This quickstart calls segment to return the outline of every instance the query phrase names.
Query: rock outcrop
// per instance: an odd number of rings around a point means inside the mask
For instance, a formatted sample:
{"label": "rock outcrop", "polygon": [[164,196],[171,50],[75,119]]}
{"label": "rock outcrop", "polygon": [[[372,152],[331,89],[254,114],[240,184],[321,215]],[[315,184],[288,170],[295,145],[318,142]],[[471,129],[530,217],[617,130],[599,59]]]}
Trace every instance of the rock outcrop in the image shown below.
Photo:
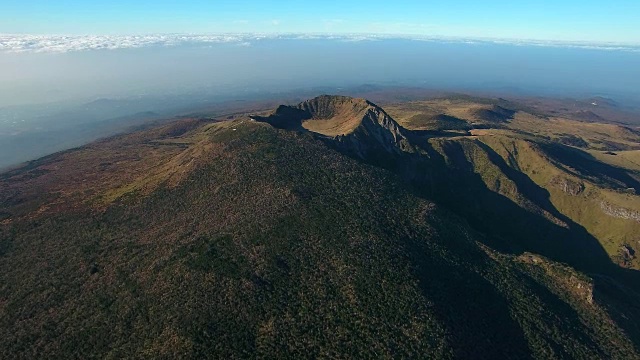
{"label": "rock outcrop", "polygon": [[572,180],[562,176],[557,176],[552,178],[548,185],[550,185],[561,190],[567,194],[573,196],[577,196],[584,192],[585,188],[584,183]]}
{"label": "rock outcrop", "polygon": [[640,222],[640,212],[633,210],[614,205],[605,201],[601,201],[600,206],[603,212],[608,215],[614,217],[623,219],[632,220]]}

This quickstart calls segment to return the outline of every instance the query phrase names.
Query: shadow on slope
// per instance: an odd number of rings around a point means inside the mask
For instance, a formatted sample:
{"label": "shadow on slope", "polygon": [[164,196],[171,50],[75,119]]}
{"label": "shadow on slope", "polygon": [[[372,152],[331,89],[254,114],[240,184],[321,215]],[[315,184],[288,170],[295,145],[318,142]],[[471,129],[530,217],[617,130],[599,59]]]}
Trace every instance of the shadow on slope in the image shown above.
{"label": "shadow on slope", "polygon": [[514,114],[515,115],[516,111],[505,108],[498,105],[494,105],[489,108],[482,108],[474,110],[470,113],[481,120],[491,123],[504,123],[508,122],[513,119]]}
{"label": "shadow on slope", "polygon": [[538,253],[556,261],[567,263],[582,271],[593,272],[614,267],[607,254],[596,239],[588,233],[580,226],[564,216],[550,203],[548,191],[538,186],[525,175],[510,169],[499,155],[487,147],[480,147],[497,167],[504,171],[504,175],[516,184],[518,191],[532,203],[546,210],[566,223],[567,228],[552,222],[543,215],[524,208],[507,197],[488,188],[480,175],[475,172],[475,165],[467,159],[463,146],[478,146],[478,142],[463,144],[457,141],[448,141],[443,145],[444,156],[433,149],[428,150],[430,170],[435,174],[430,181],[434,183],[426,185],[414,182],[417,192],[426,197],[432,198],[442,205],[451,209],[466,219],[476,229],[488,235],[492,246],[504,252],[518,254],[527,251]]}
{"label": "shadow on slope", "polygon": [[546,143],[540,143],[540,147],[555,161],[556,165],[578,177],[586,178],[595,183],[604,186],[619,189],[633,188],[638,193],[640,193],[640,183],[635,179],[625,170],[599,161],[590,154],[584,151],[574,148],[554,143],[544,142]]}
{"label": "shadow on slope", "polygon": [[[597,239],[584,228],[561,213],[550,201],[550,194],[524,174],[509,166],[501,156],[488,146],[478,141],[451,140],[443,147],[444,155],[434,149],[424,141],[420,145],[425,155],[409,154],[405,153],[395,158],[395,163],[390,163],[388,159],[379,164],[400,175],[413,186],[414,193],[422,198],[432,199],[465,219],[473,229],[485,234],[484,243],[504,253],[517,255],[526,252],[534,252],[558,262],[569,264],[576,269],[594,277],[594,299],[606,308],[609,314],[631,337],[636,349],[640,349],[640,330],[637,324],[640,314],[639,300],[640,272],[623,269],[614,264]],[[484,151],[494,166],[516,185],[518,193],[535,206],[546,211],[564,223],[556,223],[533,209],[526,209],[511,199],[490,189],[476,170],[476,165],[465,156],[464,141]],[[436,285],[427,282],[425,287],[438,286],[438,291],[456,293],[455,285],[450,288],[439,283],[436,275]],[[474,304],[464,304],[459,303],[450,309],[473,308]],[[554,306],[565,310],[569,307],[558,299]],[[588,162],[582,169],[605,171],[601,168],[586,167],[594,163]],[[368,158],[366,162],[376,165],[376,159]],[[473,319],[473,313],[463,314]],[[555,295],[548,293],[549,298],[554,299]],[[619,176],[620,172],[614,172],[614,176]],[[489,302],[500,302],[497,298]]]}
{"label": "shadow on slope", "polygon": [[280,105],[273,114],[265,117],[258,116],[254,116],[253,119],[270,124],[275,128],[289,130],[296,130],[301,131],[305,129],[302,126],[302,122],[312,118],[312,114],[305,110],[283,105]]}

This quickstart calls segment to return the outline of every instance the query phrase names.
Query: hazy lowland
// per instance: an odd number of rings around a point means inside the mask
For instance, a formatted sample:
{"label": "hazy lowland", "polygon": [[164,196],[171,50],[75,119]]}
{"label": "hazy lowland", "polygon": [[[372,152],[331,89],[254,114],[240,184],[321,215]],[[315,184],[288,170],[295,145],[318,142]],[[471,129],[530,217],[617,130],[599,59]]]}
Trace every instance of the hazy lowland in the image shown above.
{"label": "hazy lowland", "polygon": [[270,100],[299,100],[301,95],[312,96],[322,93],[348,93],[364,84],[377,86],[418,87],[442,91],[490,92],[502,96],[533,95],[583,99],[599,96],[615,100],[621,107],[637,107],[640,102],[640,68],[634,65],[640,61],[640,53],[634,48],[572,46],[550,46],[546,44],[498,44],[494,42],[390,39],[348,37],[335,39],[268,38],[233,39],[226,42],[190,43],[122,48],[120,43],[101,45],[116,47],[93,50],[89,41],[63,46],[31,40],[18,46],[7,43],[6,48],[0,55],[0,168],[93,140],[148,120],[229,106],[229,101]]}
{"label": "hazy lowland", "polygon": [[253,358],[640,359],[640,176],[639,53],[633,48],[401,40],[323,39],[268,39],[207,44],[87,50],[106,41],[74,44],[79,49],[37,52],[42,43],[31,39],[0,55],[1,79],[0,178],[0,358]]}

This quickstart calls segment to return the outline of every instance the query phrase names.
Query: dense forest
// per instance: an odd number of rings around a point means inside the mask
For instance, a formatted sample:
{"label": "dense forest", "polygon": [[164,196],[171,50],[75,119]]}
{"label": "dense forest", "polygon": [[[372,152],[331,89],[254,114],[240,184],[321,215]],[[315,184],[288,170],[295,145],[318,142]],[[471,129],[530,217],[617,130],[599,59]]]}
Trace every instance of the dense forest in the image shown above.
{"label": "dense forest", "polygon": [[[117,137],[49,157],[1,175],[0,240],[0,349],[2,358],[283,358],[294,357],[317,358],[639,358],[637,272],[616,266],[604,252],[575,253],[576,242],[585,241],[584,230],[558,214],[546,215],[535,207],[523,207],[487,187],[481,175],[460,177],[464,156],[495,156],[494,151],[476,152],[479,144],[438,140],[417,142],[404,130],[402,141],[416,144],[378,162],[359,153],[311,132],[282,130],[245,118],[228,122],[182,121]],[[519,177],[527,199],[536,199],[539,189]],[[130,179],[126,168],[136,168],[138,176]],[[77,173],[58,174],[66,168],[82,169]],[[597,250],[597,240],[584,243]],[[51,175],[66,179],[53,184]],[[357,132],[360,140],[372,131]],[[564,227],[555,218],[571,223]]]}

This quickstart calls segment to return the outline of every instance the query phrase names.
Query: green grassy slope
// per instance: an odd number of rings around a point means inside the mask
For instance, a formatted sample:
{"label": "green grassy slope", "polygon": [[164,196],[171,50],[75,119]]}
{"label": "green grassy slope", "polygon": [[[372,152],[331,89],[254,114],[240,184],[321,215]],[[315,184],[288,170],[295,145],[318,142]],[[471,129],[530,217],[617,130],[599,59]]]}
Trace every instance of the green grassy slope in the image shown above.
{"label": "green grassy slope", "polygon": [[640,249],[640,197],[640,173],[634,163],[634,150],[614,152],[605,149],[633,149],[640,146],[640,138],[633,128],[610,124],[586,123],[559,117],[529,114],[517,106],[502,129],[477,129],[461,134],[458,126],[443,127],[428,120],[432,113],[453,114],[472,124],[475,112],[498,107],[499,100],[478,101],[441,99],[390,106],[390,114],[410,129],[420,130],[417,139],[431,156],[424,168],[435,173],[425,177],[417,185],[425,190],[428,195],[459,213],[480,228],[495,234],[502,234],[514,251],[528,250],[547,254],[557,260],[566,261],[575,266],[591,263],[597,268],[603,266],[595,264],[603,251],[609,259],[623,267],[640,269],[640,260],[636,254]]}

